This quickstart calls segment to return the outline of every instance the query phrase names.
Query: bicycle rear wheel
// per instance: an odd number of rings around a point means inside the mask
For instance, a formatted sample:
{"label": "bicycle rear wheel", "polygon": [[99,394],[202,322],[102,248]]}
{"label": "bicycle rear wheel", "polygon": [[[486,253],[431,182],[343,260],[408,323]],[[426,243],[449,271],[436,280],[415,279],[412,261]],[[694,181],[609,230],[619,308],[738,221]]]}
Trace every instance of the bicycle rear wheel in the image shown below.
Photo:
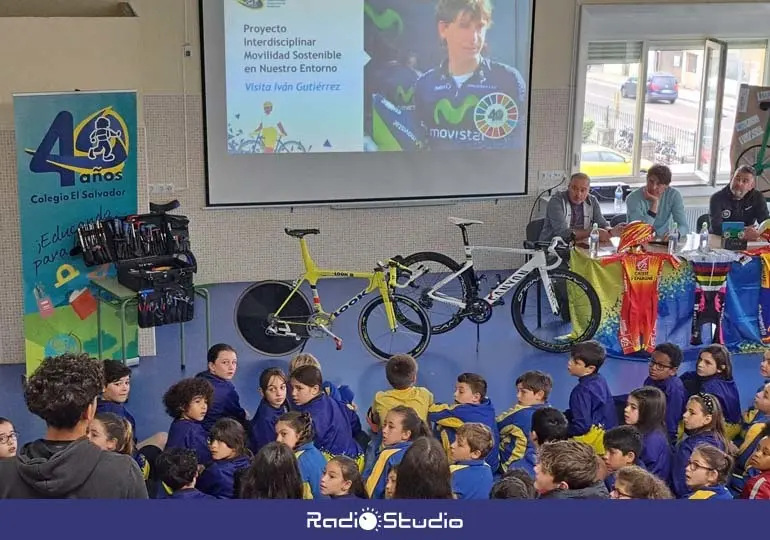
{"label": "bicycle rear wheel", "polygon": [[[462,266],[449,257],[440,253],[430,252],[419,252],[408,256],[400,263],[416,272],[422,268],[427,271],[407,288],[400,289],[401,293],[415,300],[429,315],[432,334],[442,334],[455,328],[463,321],[462,308],[430,298],[427,293],[432,288],[440,281],[460,270]],[[441,288],[440,292],[450,297],[467,302],[472,295],[474,287],[470,274],[467,270]],[[419,331],[419,327],[415,326],[415,331]]]}
{"label": "bicycle rear wheel", "polygon": [[392,356],[399,353],[408,354],[416,358],[420,356],[428,346],[431,336],[431,327],[429,318],[424,309],[416,302],[410,298],[402,295],[395,294],[391,296],[397,320],[400,324],[394,330],[390,329],[385,309],[385,302],[382,296],[375,298],[364,306],[359,317],[358,325],[360,336],[365,347],[370,353],[384,360],[388,360]]}
{"label": "bicycle rear wheel", "polygon": [[583,277],[569,270],[555,269],[548,273],[560,309],[555,318],[538,270],[528,274],[515,290],[511,305],[511,309],[514,326],[526,342],[543,351],[556,353],[569,351],[573,344],[591,339],[597,331],[601,318],[601,306],[600,301],[592,285]]}
{"label": "bicycle rear wheel", "polygon": [[311,314],[310,304],[302,292],[296,291],[281,311],[278,326],[284,325],[297,337],[291,336],[270,335],[268,330],[273,322],[273,316],[293,290],[292,285],[279,281],[264,281],[256,283],[245,290],[236,303],[235,322],[241,337],[256,351],[267,356],[285,356],[301,348],[309,337],[307,322]]}

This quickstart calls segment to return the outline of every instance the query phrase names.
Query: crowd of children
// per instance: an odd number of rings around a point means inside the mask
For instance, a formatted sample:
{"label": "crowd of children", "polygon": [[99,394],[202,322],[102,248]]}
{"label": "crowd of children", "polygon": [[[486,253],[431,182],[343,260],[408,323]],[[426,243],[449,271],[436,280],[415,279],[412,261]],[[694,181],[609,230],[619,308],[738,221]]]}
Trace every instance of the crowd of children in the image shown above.
{"label": "crowd of children", "polygon": [[[131,456],[144,479],[150,498],[376,498],[530,499],[534,498],[697,499],[770,499],[770,352],[764,355],[759,371],[766,382],[759,388],[751,408],[742,413],[729,352],[718,344],[701,350],[695,371],[678,375],[683,353],[674,344],[660,344],[651,355],[648,379],[626,396],[613,395],[601,372],[606,351],[595,341],[573,345],[566,369],[578,379],[564,413],[548,405],[553,379],[540,371],[523,372],[515,381],[516,404],[498,415],[487,394],[487,383],[480,374],[464,373],[458,375],[452,404],[435,403],[432,391],[417,385],[418,363],[409,355],[395,355],[384,368],[390,389],[377,392],[364,417],[370,429],[364,431],[351,389],[324,382],[319,361],[307,353],[293,358],[288,376],[279,368],[265,369],[258,380],[262,401],[251,419],[243,408],[232,380],[237,371],[237,352],[226,344],[215,345],[208,353],[208,370],[173,384],[163,396],[163,404],[172,421],[168,431],[137,442],[136,421],[125,405],[130,393],[130,369],[115,360],[104,360],[104,387],[87,430],[87,438],[103,451]],[[0,459],[14,457],[20,447],[11,420],[0,418]]]}

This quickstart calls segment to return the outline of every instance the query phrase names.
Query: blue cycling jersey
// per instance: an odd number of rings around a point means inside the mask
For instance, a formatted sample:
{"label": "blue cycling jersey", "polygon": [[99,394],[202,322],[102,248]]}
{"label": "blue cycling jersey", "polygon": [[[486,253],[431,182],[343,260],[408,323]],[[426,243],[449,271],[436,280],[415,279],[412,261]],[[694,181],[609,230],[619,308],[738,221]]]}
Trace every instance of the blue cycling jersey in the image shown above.
{"label": "blue cycling jersey", "polygon": [[375,93],[379,94],[396,107],[403,110],[412,110],[414,107],[414,86],[420,75],[420,73],[414,69],[396,62],[389,62],[374,71],[370,85]]}
{"label": "blue cycling jersey", "polygon": [[515,68],[483,58],[475,72],[460,85],[448,71],[446,62],[422,75],[415,84],[414,101],[414,116],[422,126],[427,147],[434,150],[483,149],[524,149],[526,144],[526,102],[527,96],[526,83],[521,75]]}

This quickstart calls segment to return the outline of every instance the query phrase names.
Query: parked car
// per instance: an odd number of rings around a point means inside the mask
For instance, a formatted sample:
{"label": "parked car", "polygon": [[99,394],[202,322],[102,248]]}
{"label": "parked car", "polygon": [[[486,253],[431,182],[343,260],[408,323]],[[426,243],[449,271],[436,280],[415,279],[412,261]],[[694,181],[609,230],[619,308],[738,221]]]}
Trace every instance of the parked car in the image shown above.
{"label": "parked car", "polygon": [[[646,102],[655,102],[666,101],[672,104],[678,99],[678,82],[675,76],[669,73],[661,72],[652,74],[647,78],[646,95]],[[632,76],[627,79],[620,87],[620,93],[623,98],[635,98],[637,94],[637,89],[638,77]]]}
{"label": "parked car", "polygon": [[[606,147],[594,144],[583,144],[581,150],[580,172],[587,174],[592,178],[609,177],[627,177],[632,175],[632,164],[631,157]],[[653,165],[650,161],[642,159],[640,163],[640,172],[645,173]]]}

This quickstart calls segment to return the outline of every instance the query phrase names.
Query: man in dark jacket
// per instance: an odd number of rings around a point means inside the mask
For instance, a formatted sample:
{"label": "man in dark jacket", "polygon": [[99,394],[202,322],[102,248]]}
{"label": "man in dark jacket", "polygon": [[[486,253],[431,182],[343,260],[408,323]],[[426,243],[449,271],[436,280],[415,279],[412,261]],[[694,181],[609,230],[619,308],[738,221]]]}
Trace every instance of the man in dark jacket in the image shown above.
{"label": "man in dark jacket", "polygon": [[722,234],[722,223],[727,222],[741,222],[745,224],[744,237],[747,241],[756,241],[760,234],[754,226],[755,222],[760,224],[770,216],[765,199],[762,193],[755,189],[756,181],[753,168],[746,166],[741,166],[735,172],[729,185],[712,195],[710,201],[710,213],[711,233],[718,235]]}
{"label": "man in dark jacket", "polygon": [[585,443],[573,440],[561,440],[547,443],[540,447],[538,455],[538,462],[535,466],[535,487],[541,499],[606,499],[610,497],[605,485],[600,476],[599,460],[593,448]]}
{"label": "man in dark jacket", "polygon": [[45,437],[25,445],[15,458],[0,460],[0,499],[146,499],[148,495],[142,473],[132,456],[103,451],[87,439],[88,426],[95,414],[97,397],[104,386],[102,364],[86,355],[66,354],[55,358],[46,358],[28,381],[24,392],[28,410],[45,421],[47,427]]}

